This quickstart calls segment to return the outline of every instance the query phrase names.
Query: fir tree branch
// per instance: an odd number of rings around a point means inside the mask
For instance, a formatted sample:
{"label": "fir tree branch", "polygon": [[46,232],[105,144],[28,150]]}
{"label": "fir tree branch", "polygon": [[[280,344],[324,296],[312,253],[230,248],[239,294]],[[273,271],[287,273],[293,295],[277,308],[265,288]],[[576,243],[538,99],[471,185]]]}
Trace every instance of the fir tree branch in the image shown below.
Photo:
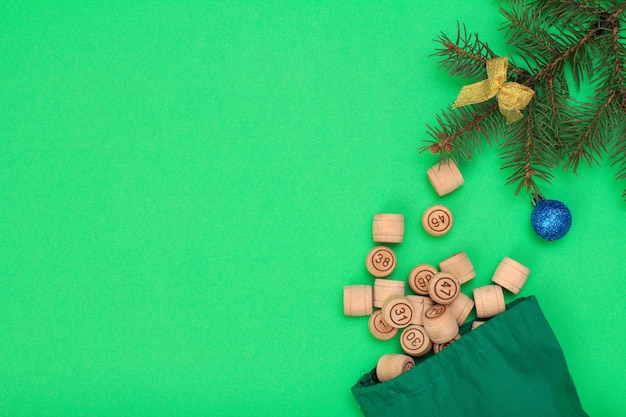
{"label": "fir tree branch", "polygon": [[500,157],[505,161],[502,165],[501,169],[513,169],[512,174],[507,178],[506,185],[517,183],[516,196],[524,187],[528,193],[540,193],[540,189],[535,179],[541,179],[549,184],[553,177],[548,171],[554,167],[552,156],[554,154],[549,141],[545,141],[547,127],[542,120],[546,120],[541,114],[543,104],[536,102],[531,102],[527,109],[527,116],[521,121],[508,125],[506,133],[509,139],[501,145],[505,150]]}
{"label": "fir tree branch", "polygon": [[[567,23],[569,25],[587,21],[588,19],[598,15],[605,10],[599,7],[598,1],[594,0],[585,2],[570,0],[533,0],[527,3],[527,6],[542,10],[544,14],[550,21],[551,26],[555,22]],[[577,17],[576,21],[572,21],[571,17]]]}
{"label": "fir tree branch", "polygon": [[[614,177],[618,180],[626,180],[626,114],[621,112],[621,120],[618,118],[616,131],[613,140],[613,144],[610,157],[612,167],[617,165],[618,169]],[[626,199],[626,189],[624,189],[621,196]]]}
{"label": "fir tree branch", "polygon": [[[620,166],[615,178],[626,179],[626,54],[623,29],[626,25],[626,0],[508,0],[512,6],[509,11],[500,10],[509,22],[504,27],[509,45],[517,48],[527,68],[518,67],[510,56],[508,70],[511,81],[516,81],[533,89],[535,93],[523,119],[508,126],[504,132],[507,139],[502,145],[503,168],[513,170],[506,184],[517,183],[516,195],[524,188],[529,192],[538,192],[537,179],[549,182],[552,177],[549,171],[562,163],[576,173],[580,162],[596,163],[610,148],[612,165]],[[431,138],[421,150],[439,154],[441,159],[471,159],[476,152],[482,150],[482,140],[490,144],[503,129],[505,119],[497,113],[498,102],[488,101],[453,110],[449,107],[437,116],[437,127],[427,126]],[[465,26],[458,25],[456,42],[442,33],[437,40],[442,47],[434,54],[442,58],[440,65],[454,75],[485,79],[485,63],[496,56],[486,43],[479,40],[477,35],[468,35]],[[579,103],[570,96],[568,84],[570,79],[580,88],[581,80],[589,80],[595,94],[595,98]]]}
{"label": "fir tree branch", "polygon": [[612,30],[612,40],[611,45],[613,52],[614,61],[613,72],[616,79],[616,88],[618,89],[618,93],[621,97],[624,111],[626,111],[626,48],[620,41],[620,31],[619,33],[620,25],[619,17],[626,9],[626,1],[620,8],[618,8],[611,18]]}
{"label": "fir tree branch", "polygon": [[595,7],[594,3],[598,3],[596,2],[590,2],[593,4],[584,4],[580,2],[576,1],[568,0],[560,0],[560,3],[564,4],[578,11],[585,11],[590,13],[591,14],[597,14],[601,12],[602,10]]}
{"label": "fir tree branch", "polygon": [[614,12],[609,15],[609,19],[607,20],[611,21],[618,20],[621,15],[626,11],[626,2],[621,1],[623,0],[619,0],[615,2],[616,6],[617,6]]}
{"label": "fir tree branch", "polygon": [[[538,9],[534,9],[526,8],[524,4],[520,2],[515,2],[511,11],[500,9],[501,13],[506,17],[508,21],[504,28],[506,29],[505,35],[508,39],[510,44],[525,52],[527,56],[532,57],[535,62],[539,64],[548,61],[551,55],[558,55],[560,52],[558,43],[554,42],[550,34],[546,31],[542,29],[542,17]],[[549,54],[544,55],[545,51]]]}
{"label": "fir tree branch", "polygon": [[479,39],[477,34],[468,34],[465,25],[457,24],[457,35],[454,43],[445,33],[440,33],[436,41],[441,44],[442,48],[437,49],[433,56],[438,56],[442,58],[439,63],[441,67],[445,68],[452,75],[456,75],[468,78],[478,77],[484,73],[486,61],[495,57],[495,55],[486,42],[483,42]]}
{"label": "fir tree branch", "polygon": [[562,45],[567,45],[573,43],[584,35],[592,21],[597,20],[597,16],[604,10],[597,8],[595,3],[588,5],[580,2],[568,0],[509,0],[509,3],[528,9],[535,9],[541,16],[541,27],[550,28],[551,37]]}
{"label": "fir tree branch", "polygon": [[448,108],[437,117],[438,128],[427,126],[428,132],[432,139],[420,151],[430,150],[432,154],[439,154],[442,161],[450,157],[457,161],[461,157],[469,160],[476,152],[482,150],[481,140],[485,138],[490,146],[490,137],[497,137],[502,125],[503,118],[498,114],[494,114],[498,108],[498,103],[485,102],[456,109]]}
{"label": "fir tree branch", "polygon": [[551,125],[553,139],[552,139],[555,152],[559,159],[562,154],[564,146],[561,131],[563,120],[568,118],[567,111],[572,101],[564,85],[555,78],[554,74],[549,73],[545,78],[544,83],[535,83],[536,95],[534,100],[541,101],[547,106],[546,118]]}
{"label": "fir tree branch", "polygon": [[578,87],[580,87],[581,73],[579,66],[582,60],[578,59],[572,59],[572,56],[576,58],[583,47],[588,46],[590,42],[597,34],[599,30],[598,28],[592,30],[574,44],[560,54],[556,56],[546,65],[534,75],[530,78],[529,83],[539,80],[541,80],[549,74],[553,74],[558,71],[563,73],[563,66],[566,62],[570,62],[574,81]]}
{"label": "fir tree branch", "polygon": [[604,13],[606,17],[597,27],[597,36],[598,44],[597,55],[606,65],[599,65],[593,81],[596,86],[596,99],[591,103],[583,103],[579,108],[578,114],[568,122],[568,129],[567,158],[565,162],[565,168],[571,168],[576,173],[580,162],[585,159],[590,165],[594,163],[599,164],[599,158],[606,152],[612,134],[624,119],[626,88],[624,84],[624,62],[626,55],[624,47],[620,42],[620,27],[619,18],[626,9],[626,1],[610,14]]}
{"label": "fir tree branch", "polygon": [[[531,166],[531,159],[533,152],[533,140],[532,129],[534,121],[533,112],[534,105],[528,108],[528,110],[525,133],[526,140],[522,147],[524,164],[522,169],[523,175],[516,190],[516,196],[520,191],[522,186],[525,186],[528,192],[535,193],[540,193],[538,188],[533,178],[536,172]],[[515,178],[514,174],[511,178]]]}
{"label": "fir tree branch", "polygon": [[575,138],[569,145],[568,158],[565,162],[565,169],[571,168],[575,174],[582,159],[585,160],[591,165],[595,163],[599,165],[599,158],[606,150],[606,145],[605,132],[609,131],[613,123],[612,111],[611,106],[617,96],[616,90],[611,90],[606,94],[606,98],[595,103],[584,103],[576,118],[569,123],[569,127],[568,138]]}
{"label": "fir tree branch", "polygon": [[554,78],[553,74],[548,74],[546,79],[548,86],[548,96],[553,116],[550,120],[553,120],[553,127],[555,134],[555,143],[558,143],[560,145],[561,140],[559,132],[560,116],[560,112],[557,106],[557,94],[555,90],[554,82]]}

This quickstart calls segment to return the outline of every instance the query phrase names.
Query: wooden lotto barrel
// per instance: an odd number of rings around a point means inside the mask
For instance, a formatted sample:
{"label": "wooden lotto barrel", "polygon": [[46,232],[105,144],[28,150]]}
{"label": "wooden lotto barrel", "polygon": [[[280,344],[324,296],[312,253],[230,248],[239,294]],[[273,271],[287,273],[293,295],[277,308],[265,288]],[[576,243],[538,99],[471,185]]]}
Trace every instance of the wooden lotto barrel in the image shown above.
{"label": "wooden lotto barrel", "polygon": [[405,294],[405,285],[404,281],[393,280],[389,279],[379,278],[374,280],[373,295],[373,306],[377,308],[381,308],[386,300],[388,298],[395,295],[401,295],[401,296]]}
{"label": "wooden lotto barrel", "polygon": [[519,292],[526,282],[530,272],[529,268],[514,260],[508,257],[504,257],[494,272],[492,279],[493,282],[508,290],[514,294],[518,294]]}
{"label": "wooden lotto barrel", "polygon": [[459,328],[456,319],[449,308],[444,305],[436,304],[425,311],[423,318],[423,325],[428,335],[433,342],[434,343],[444,343],[454,338],[459,333]]}
{"label": "wooden lotto barrel", "polygon": [[405,296],[395,295],[386,299],[382,308],[382,317],[385,322],[392,327],[401,328],[407,327],[412,321],[414,312],[413,305]]}
{"label": "wooden lotto barrel", "polygon": [[428,285],[431,278],[438,272],[436,268],[429,264],[419,264],[412,269],[409,274],[408,281],[411,290],[417,294],[422,295],[428,295]]}
{"label": "wooden lotto barrel", "polygon": [[440,204],[436,204],[426,209],[422,216],[422,226],[427,233],[433,236],[442,236],[449,232],[453,226],[454,220],[452,213],[448,208]]}
{"label": "wooden lotto barrel", "polygon": [[452,274],[445,272],[439,272],[429,281],[429,297],[436,303],[446,305],[451,304],[456,299],[460,292],[460,284],[458,279]]}
{"label": "wooden lotto barrel", "polygon": [[390,243],[400,243],[403,241],[404,231],[404,216],[401,214],[391,214],[384,213],[380,214],[375,214],[372,225],[373,242]]}
{"label": "wooden lotto barrel", "polygon": [[400,337],[400,341],[401,347],[406,354],[415,357],[420,357],[425,355],[432,350],[433,344],[422,325],[410,325],[403,330]]}
{"label": "wooden lotto barrel", "polygon": [[473,289],[473,295],[476,311],[476,318],[487,318],[492,317],[504,311],[505,311],[505,302],[502,288],[498,285],[487,285]]}
{"label": "wooden lotto barrel", "polygon": [[413,318],[410,324],[415,324],[422,325],[422,320],[423,314],[425,310],[434,304],[433,300],[430,297],[417,295],[406,295],[406,298],[410,301],[413,306],[414,311]]}
{"label": "wooden lotto barrel", "polygon": [[373,308],[373,290],[371,286],[367,285],[352,285],[348,286],[345,286],[343,290],[343,301],[344,315],[349,316],[363,316],[372,314]]}
{"label": "wooden lotto barrel", "polygon": [[382,318],[382,311],[378,309],[371,315],[368,321],[368,327],[371,334],[376,338],[380,340],[389,340],[393,338],[398,332],[398,328],[393,327],[388,325]]}
{"label": "wooden lotto barrel", "polygon": [[414,368],[415,363],[412,357],[402,354],[385,354],[380,357],[376,366],[376,376],[380,382],[384,382],[394,378]]}
{"label": "wooden lotto barrel", "polygon": [[436,164],[427,171],[427,176],[431,184],[439,196],[443,196],[457,189],[464,183],[464,179],[455,162],[451,160],[443,161]]}
{"label": "wooden lotto barrel", "polygon": [[440,352],[451,344],[457,341],[461,338],[461,334],[457,334],[455,337],[447,342],[434,344],[433,349],[434,353],[436,354]]}
{"label": "wooden lotto barrel", "polygon": [[449,273],[453,275],[458,279],[460,284],[464,284],[474,278],[476,275],[473,265],[465,252],[461,251],[445,259],[439,263],[439,267],[440,271]]}
{"label": "wooden lotto barrel", "polygon": [[472,330],[474,330],[482,325],[486,323],[486,321],[479,320],[475,320],[472,322],[471,329]]}
{"label": "wooden lotto barrel", "polygon": [[367,254],[365,263],[368,271],[375,277],[381,278],[389,276],[395,269],[397,261],[395,254],[389,247],[383,246],[376,246]]}
{"label": "wooden lotto barrel", "polygon": [[460,326],[463,324],[470,314],[474,307],[474,301],[468,296],[461,292],[453,302],[449,306],[451,311],[457,320],[457,324]]}

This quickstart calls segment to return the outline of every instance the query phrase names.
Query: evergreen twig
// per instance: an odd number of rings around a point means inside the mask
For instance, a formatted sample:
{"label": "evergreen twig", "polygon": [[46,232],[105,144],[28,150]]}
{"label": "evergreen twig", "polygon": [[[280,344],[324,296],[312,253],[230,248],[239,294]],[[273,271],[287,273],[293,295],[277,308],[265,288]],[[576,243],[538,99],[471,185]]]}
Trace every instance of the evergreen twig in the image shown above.
{"label": "evergreen twig", "polygon": [[441,44],[442,48],[436,50],[436,52],[432,55],[442,57],[440,65],[449,71],[451,75],[456,75],[468,78],[474,78],[481,75],[480,67],[482,66],[484,71],[484,66],[487,60],[496,57],[494,53],[489,47],[487,43],[483,42],[479,39],[477,34],[468,34],[465,25],[457,25],[457,34],[454,42],[446,34],[441,33],[436,41]]}
{"label": "evergreen twig", "polygon": [[[559,166],[577,172],[580,163],[597,164],[607,153],[612,166],[617,166],[616,179],[626,180],[626,53],[624,29],[626,25],[626,0],[509,0],[509,8],[500,10],[506,21],[503,28],[508,44],[520,52],[509,59],[508,75],[512,80],[534,89],[535,96],[527,108],[523,119],[506,126],[494,100],[455,109],[448,107],[436,116],[436,125],[426,127],[430,138],[420,151],[429,150],[444,159],[469,159],[482,150],[483,141],[491,146],[502,133],[508,138],[500,143],[502,168],[512,170],[506,184],[517,184],[516,195],[523,189],[530,193],[540,193],[538,180],[550,183],[552,170]],[[434,55],[441,58],[439,64],[451,74],[479,80],[486,78],[485,63],[498,56],[475,34],[468,34],[464,25],[459,24],[455,40],[442,33],[436,40],[439,46]],[[579,88],[584,81],[592,88],[594,95],[583,101],[577,101],[570,94],[569,79]],[[518,56],[526,66],[520,67],[514,61]]]}

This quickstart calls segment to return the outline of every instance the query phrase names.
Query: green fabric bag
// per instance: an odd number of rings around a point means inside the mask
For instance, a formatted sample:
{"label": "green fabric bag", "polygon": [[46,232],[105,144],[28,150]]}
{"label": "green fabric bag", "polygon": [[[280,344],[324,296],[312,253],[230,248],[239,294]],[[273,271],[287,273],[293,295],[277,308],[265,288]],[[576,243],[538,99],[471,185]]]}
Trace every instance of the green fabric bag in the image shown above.
{"label": "green fabric bag", "polygon": [[508,304],[506,311],[494,317],[477,329],[470,331],[471,323],[463,325],[460,332],[462,337],[439,353],[416,359],[416,367],[391,380],[381,383],[377,380],[375,369],[362,377],[351,390],[365,417],[398,417],[413,416],[436,417],[460,416],[467,417],[532,417],[571,417],[588,416],[582,408],[562,351],[534,296],[518,299]]}

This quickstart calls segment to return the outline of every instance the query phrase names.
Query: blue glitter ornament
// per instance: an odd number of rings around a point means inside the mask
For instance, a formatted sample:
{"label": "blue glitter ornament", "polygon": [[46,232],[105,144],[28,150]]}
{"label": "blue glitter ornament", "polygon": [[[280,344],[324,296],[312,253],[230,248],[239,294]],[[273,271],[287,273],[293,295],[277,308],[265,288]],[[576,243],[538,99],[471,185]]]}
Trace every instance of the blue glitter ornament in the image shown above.
{"label": "blue glitter ornament", "polygon": [[567,206],[561,202],[556,200],[548,200],[544,199],[540,196],[534,196],[535,206],[531,215],[531,224],[535,232],[542,238],[549,241],[553,241],[562,238],[570,229],[572,221],[571,213]]}

